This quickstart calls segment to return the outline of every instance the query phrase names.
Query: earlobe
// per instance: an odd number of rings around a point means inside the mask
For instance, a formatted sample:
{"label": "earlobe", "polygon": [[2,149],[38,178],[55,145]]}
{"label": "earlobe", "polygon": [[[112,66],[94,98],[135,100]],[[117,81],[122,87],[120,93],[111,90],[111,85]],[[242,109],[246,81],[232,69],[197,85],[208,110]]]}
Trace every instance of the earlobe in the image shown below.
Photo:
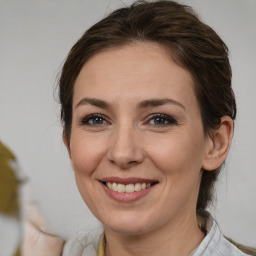
{"label": "earlobe", "polygon": [[221,165],[225,160],[228,154],[229,149],[231,144],[233,132],[233,121],[229,116],[225,116],[221,118],[221,123],[217,130],[213,130],[213,136],[208,138],[210,139],[209,140],[206,147],[206,154],[205,158],[203,162],[202,168],[209,171],[214,170],[220,167]]}

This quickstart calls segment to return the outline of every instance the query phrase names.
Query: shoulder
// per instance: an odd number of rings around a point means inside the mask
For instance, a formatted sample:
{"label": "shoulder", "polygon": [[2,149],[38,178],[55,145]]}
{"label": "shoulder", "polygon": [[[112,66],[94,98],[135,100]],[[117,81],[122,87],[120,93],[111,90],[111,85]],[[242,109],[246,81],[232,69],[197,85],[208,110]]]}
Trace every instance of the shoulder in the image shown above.
{"label": "shoulder", "polygon": [[241,256],[256,255],[256,254],[247,254],[238,248],[235,244],[231,242],[222,235],[219,248],[220,248],[220,250],[219,254],[216,254],[216,256],[218,255],[222,256],[227,255]]}
{"label": "shoulder", "polygon": [[203,227],[206,233],[205,237],[193,255],[194,256],[225,256],[229,255],[236,256],[249,256],[247,255],[255,256],[254,250],[240,250],[248,247],[239,247],[237,243],[233,242],[231,239],[227,239],[221,232],[219,227],[216,222],[209,213],[205,212],[201,213],[199,213],[201,220],[203,217]]}
{"label": "shoulder", "polygon": [[62,256],[71,256],[69,255],[76,256],[93,256],[97,255],[97,250],[98,246],[103,230],[101,226],[97,226],[95,229],[88,231],[82,230],[78,232],[75,238],[71,239],[66,242],[64,247]]}
{"label": "shoulder", "polygon": [[249,247],[236,242],[236,241],[233,240],[225,236],[226,241],[227,240],[240,250],[245,253],[247,253],[244,255],[247,255],[256,256],[256,248]]}

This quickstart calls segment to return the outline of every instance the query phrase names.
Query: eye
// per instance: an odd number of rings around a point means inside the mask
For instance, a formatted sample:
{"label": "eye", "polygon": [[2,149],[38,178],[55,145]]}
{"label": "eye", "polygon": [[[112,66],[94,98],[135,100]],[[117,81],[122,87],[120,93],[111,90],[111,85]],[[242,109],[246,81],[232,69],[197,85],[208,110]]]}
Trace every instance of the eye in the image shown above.
{"label": "eye", "polygon": [[170,125],[177,124],[177,121],[172,117],[168,115],[164,114],[156,114],[152,116],[151,116],[149,120],[148,119],[148,124],[152,125],[153,126],[166,126]]}
{"label": "eye", "polygon": [[109,123],[104,116],[105,115],[99,114],[92,114],[90,115],[89,115],[83,118],[80,122],[82,125],[94,126],[97,126],[104,125]]}

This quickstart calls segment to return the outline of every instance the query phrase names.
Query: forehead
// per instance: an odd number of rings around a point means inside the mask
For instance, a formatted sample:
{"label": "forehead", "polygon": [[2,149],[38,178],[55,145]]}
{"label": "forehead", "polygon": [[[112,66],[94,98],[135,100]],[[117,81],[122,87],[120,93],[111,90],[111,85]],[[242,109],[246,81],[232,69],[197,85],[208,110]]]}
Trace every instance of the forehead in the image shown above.
{"label": "forehead", "polygon": [[131,98],[151,98],[164,97],[168,96],[179,100],[179,97],[188,98],[194,97],[194,89],[193,80],[189,72],[176,64],[171,57],[170,52],[160,45],[152,43],[135,43],[130,45],[126,45],[121,47],[111,48],[96,54],[87,61],[80,72],[75,83],[74,94],[74,105],[82,96],[95,97],[95,93],[99,97],[106,99],[112,100],[116,97]]}

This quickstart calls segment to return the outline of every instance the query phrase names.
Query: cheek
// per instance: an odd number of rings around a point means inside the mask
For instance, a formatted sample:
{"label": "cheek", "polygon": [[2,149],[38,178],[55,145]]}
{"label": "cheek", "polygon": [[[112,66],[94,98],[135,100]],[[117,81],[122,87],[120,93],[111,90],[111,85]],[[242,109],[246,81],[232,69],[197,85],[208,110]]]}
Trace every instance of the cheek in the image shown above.
{"label": "cheek", "polygon": [[[194,207],[197,198],[201,177],[201,167],[204,154],[204,146],[202,138],[189,136],[185,133],[180,133],[168,137],[166,140],[159,141],[158,147],[151,147],[149,151],[150,157],[155,166],[163,173],[162,180],[164,185],[162,194],[162,198],[159,199],[159,203],[164,206],[163,209],[167,217],[170,213],[182,208],[185,205],[189,205],[189,207]],[[170,204],[166,207],[166,199]]]}
{"label": "cheek", "polygon": [[[161,170],[167,175],[181,175],[182,173],[186,174],[191,172],[196,173],[200,172],[203,158],[204,156],[204,141],[202,136],[192,136],[185,133],[178,133],[176,134],[172,134],[169,136],[160,140],[154,142],[148,143],[148,151],[152,160],[157,167]],[[151,145],[155,145],[154,147]]]}
{"label": "cheek", "polygon": [[101,197],[97,196],[97,190],[95,193],[95,183],[99,183],[98,182],[95,175],[95,171],[101,162],[105,154],[105,150],[104,146],[107,143],[103,143],[103,138],[100,138],[100,136],[89,136],[85,134],[77,132],[77,133],[73,132],[70,142],[71,158],[72,163],[75,174],[75,177],[78,189],[83,199],[86,204],[97,217],[97,208],[95,205],[95,201],[103,211],[104,205],[101,201]]}
{"label": "cheek", "polygon": [[70,146],[71,154],[71,159],[73,166],[74,170],[76,173],[76,175],[91,176],[101,161],[105,153],[105,150],[104,145],[106,145],[102,139],[97,137],[98,136],[85,136],[81,134],[74,134],[71,138]]}

